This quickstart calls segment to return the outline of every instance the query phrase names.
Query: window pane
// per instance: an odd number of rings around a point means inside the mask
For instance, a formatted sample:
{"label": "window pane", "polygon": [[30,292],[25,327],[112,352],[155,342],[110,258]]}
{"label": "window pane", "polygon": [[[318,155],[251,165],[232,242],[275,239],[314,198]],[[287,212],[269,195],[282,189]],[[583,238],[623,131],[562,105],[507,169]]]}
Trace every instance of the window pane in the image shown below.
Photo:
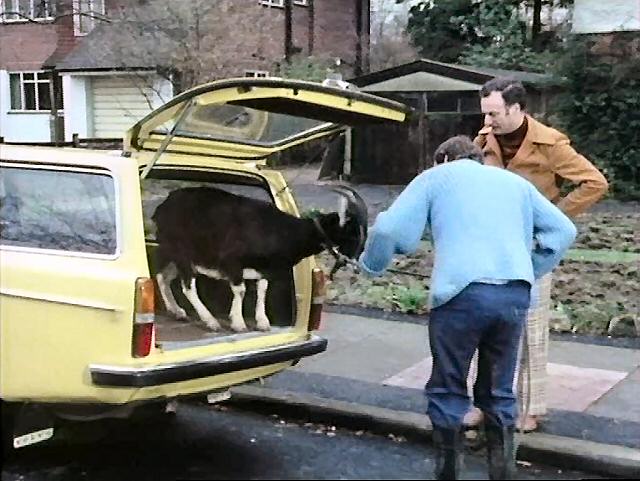
{"label": "window pane", "polygon": [[79,13],[78,18],[78,28],[79,32],[85,34],[90,32],[92,28],[93,23],[92,14],[92,5],[90,0],[79,0],[78,5],[78,9]]}
{"label": "window pane", "polygon": [[[13,3],[12,5],[13,0],[0,0],[0,10],[4,12],[14,12]],[[1,19],[0,17],[0,22],[4,21],[5,20],[13,20],[17,18],[15,14],[11,14],[5,13],[3,17]]]}
{"label": "window pane", "polygon": [[31,0],[18,0],[18,9],[21,14],[27,17],[31,17],[32,14],[31,9]]}
{"label": "window pane", "polygon": [[16,110],[21,110],[22,108],[21,92],[20,87],[20,74],[10,74],[10,83],[11,105],[11,109]]}
{"label": "window pane", "polygon": [[104,14],[105,10],[104,4],[104,0],[93,0],[92,3],[92,11],[96,14],[100,15]]}
{"label": "window pane", "polygon": [[437,93],[429,93],[427,100],[427,112],[454,112],[458,111],[458,103],[457,94],[446,92],[439,92]]}
{"label": "window pane", "polygon": [[50,16],[49,9],[49,0],[34,0],[34,18],[46,18]]}
{"label": "window pane", "polygon": [[86,15],[82,14],[78,16],[78,29],[80,33],[86,34],[90,32],[92,19]]}
{"label": "window pane", "polygon": [[6,245],[102,254],[113,254],[116,250],[115,194],[113,180],[110,176],[99,173],[88,173],[19,168],[1,168],[0,173],[0,217],[2,221],[0,228],[0,243]]}
{"label": "window pane", "polygon": [[34,80],[35,78],[35,77],[34,73],[23,73],[23,79],[26,80]]}
{"label": "window pane", "polygon": [[36,87],[35,83],[23,83],[24,93],[24,97],[25,101],[24,110],[36,110]]}
{"label": "window pane", "polygon": [[476,91],[468,94],[464,94],[461,99],[461,111],[466,112],[481,112],[480,103],[480,98]]}
{"label": "window pane", "polygon": [[51,108],[49,82],[40,82],[37,84],[38,94],[38,110],[50,110]]}
{"label": "window pane", "polygon": [[177,135],[183,135],[209,139],[219,139],[262,144],[274,144],[313,128],[318,128],[323,125],[329,125],[321,121],[284,114],[274,113],[243,106],[227,104],[219,105],[215,104],[194,107],[186,117],[176,131]]}

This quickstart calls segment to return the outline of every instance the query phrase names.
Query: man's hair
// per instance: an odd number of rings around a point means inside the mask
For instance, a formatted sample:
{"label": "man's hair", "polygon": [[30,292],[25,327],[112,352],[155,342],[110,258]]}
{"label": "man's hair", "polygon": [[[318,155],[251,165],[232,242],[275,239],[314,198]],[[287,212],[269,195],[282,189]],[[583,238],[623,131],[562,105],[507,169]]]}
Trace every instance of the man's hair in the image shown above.
{"label": "man's hair", "polygon": [[434,163],[441,163],[445,161],[452,161],[460,159],[471,159],[482,163],[483,159],[482,150],[467,136],[463,135],[459,135],[451,138],[442,143],[436,150],[434,156]]}
{"label": "man's hair", "polygon": [[522,110],[526,110],[527,96],[526,91],[522,83],[519,81],[509,78],[498,77],[487,82],[481,87],[480,92],[481,98],[488,97],[492,92],[496,91],[501,93],[506,105],[510,106],[516,103],[520,104]]}

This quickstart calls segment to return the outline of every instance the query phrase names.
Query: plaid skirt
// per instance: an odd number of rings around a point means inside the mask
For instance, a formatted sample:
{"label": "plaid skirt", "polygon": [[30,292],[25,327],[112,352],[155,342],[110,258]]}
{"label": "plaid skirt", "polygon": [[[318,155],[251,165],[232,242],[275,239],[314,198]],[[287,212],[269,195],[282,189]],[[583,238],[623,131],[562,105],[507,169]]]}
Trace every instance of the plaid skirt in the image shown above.
{"label": "plaid skirt", "polygon": [[[549,342],[549,322],[551,310],[551,297],[552,275],[551,273],[544,276],[535,283],[531,295],[531,306],[528,313],[526,331],[523,341],[527,341],[527,349],[520,348],[520,362],[514,380],[514,389],[517,389],[519,402],[523,409],[526,409],[528,403],[528,414],[538,416],[546,414],[547,367]],[[471,398],[473,394],[473,385],[477,376],[477,350],[470,365],[468,380],[468,393]]]}

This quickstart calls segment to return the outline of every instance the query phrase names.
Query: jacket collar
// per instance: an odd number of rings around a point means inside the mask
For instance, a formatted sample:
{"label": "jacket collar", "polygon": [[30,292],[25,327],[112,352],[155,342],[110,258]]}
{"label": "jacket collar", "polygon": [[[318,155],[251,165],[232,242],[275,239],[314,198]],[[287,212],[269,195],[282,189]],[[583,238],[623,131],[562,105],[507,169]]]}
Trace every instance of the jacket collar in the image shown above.
{"label": "jacket collar", "polygon": [[[528,125],[527,133],[525,139],[537,144],[548,144],[552,145],[555,144],[555,140],[550,129],[527,114],[526,114]],[[479,132],[480,135],[489,135],[494,136],[491,126],[484,126]]]}

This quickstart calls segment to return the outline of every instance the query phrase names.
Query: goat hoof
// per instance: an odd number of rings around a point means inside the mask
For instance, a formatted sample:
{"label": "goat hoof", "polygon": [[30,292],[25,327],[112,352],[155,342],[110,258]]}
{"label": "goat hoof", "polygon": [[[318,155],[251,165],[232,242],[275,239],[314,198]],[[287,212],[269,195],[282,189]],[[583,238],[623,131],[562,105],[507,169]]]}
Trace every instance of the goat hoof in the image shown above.
{"label": "goat hoof", "polygon": [[257,330],[262,331],[270,331],[270,325],[267,321],[267,323],[257,323],[256,328]]}
{"label": "goat hoof", "polygon": [[230,326],[233,331],[239,333],[243,332],[247,332],[248,329],[247,329],[246,325],[234,325],[232,322],[231,326]]}
{"label": "goat hoof", "polygon": [[170,311],[170,312],[177,320],[184,321],[188,321],[188,317],[187,313],[184,309],[180,309],[175,311]]}
{"label": "goat hoof", "polygon": [[220,330],[220,324],[216,321],[205,321],[205,323],[208,329],[213,331],[217,331]]}

